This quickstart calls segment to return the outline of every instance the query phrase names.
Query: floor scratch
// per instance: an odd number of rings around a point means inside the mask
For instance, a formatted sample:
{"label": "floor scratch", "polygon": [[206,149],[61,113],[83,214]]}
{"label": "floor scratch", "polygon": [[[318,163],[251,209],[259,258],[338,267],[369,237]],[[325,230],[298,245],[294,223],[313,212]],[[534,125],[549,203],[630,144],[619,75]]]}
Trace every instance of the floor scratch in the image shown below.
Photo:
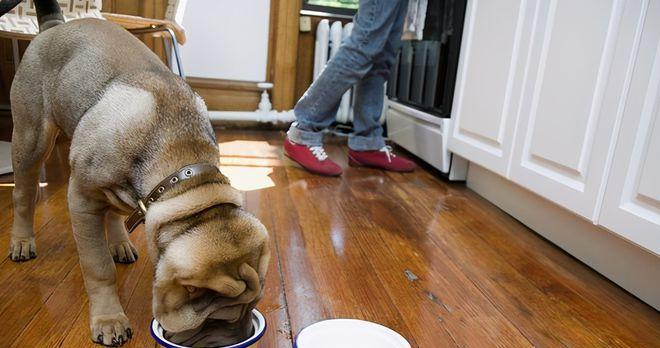
{"label": "floor scratch", "polygon": [[448,312],[452,312],[451,308],[448,306],[441,300],[436,295],[429,291],[425,291],[427,296],[430,300],[446,309]]}
{"label": "floor scratch", "polygon": [[419,280],[419,278],[411,271],[407,269],[404,272],[405,275],[409,281],[413,282]]}

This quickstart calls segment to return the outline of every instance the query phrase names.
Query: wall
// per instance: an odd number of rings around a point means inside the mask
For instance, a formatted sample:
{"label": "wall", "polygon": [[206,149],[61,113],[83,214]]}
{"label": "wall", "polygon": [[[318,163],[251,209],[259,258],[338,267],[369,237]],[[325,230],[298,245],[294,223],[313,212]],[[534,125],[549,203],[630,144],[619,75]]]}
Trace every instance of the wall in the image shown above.
{"label": "wall", "polygon": [[250,0],[246,1],[214,0],[194,0],[187,2],[182,26],[185,28],[188,41],[181,48],[184,70],[188,76],[229,80],[250,81],[265,81],[268,55],[269,18],[270,14],[270,0]]}

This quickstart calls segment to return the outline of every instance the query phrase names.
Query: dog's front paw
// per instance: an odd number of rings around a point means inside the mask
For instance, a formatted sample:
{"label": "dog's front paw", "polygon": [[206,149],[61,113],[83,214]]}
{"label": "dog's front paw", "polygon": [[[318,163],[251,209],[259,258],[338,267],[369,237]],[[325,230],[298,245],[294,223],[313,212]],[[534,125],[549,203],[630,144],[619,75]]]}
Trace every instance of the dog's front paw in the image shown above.
{"label": "dog's front paw", "polygon": [[124,313],[117,313],[119,314],[107,315],[97,315],[92,317],[91,324],[92,340],[96,343],[108,346],[120,346],[127,342],[132,336],[132,331],[128,319]]}
{"label": "dog's front paw", "polygon": [[36,246],[34,237],[22,238],[18,238],[12,237],[10,242],[9,255],[10,259],[15,262],[20,262],[27,261],[31,259],[36,258],[37,255],[36,250]]}
{"label": "dog's front paw", "polygon": [[130,241],[123,241],[121,242],[113,243],[109,245],[110,252],[115,262],[120,263],[129,264],[135,262],[138,258],[138,254],[136,249]]}

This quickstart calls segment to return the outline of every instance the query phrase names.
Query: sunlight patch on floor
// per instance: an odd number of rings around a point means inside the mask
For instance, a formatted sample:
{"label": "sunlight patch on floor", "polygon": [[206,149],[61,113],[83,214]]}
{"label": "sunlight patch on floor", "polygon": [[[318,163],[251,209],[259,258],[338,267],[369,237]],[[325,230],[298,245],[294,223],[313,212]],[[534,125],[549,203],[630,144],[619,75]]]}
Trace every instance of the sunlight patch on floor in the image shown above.
{"label": "sunlight patch on floor", "polygon": [[278,158],[262,158],[246,157],[232,156],[228,156],[220,155],[220,164],[230,166],[239,166],[262,167],[272,167],[283,166],[284,164],[282,160]]}
{"label": "sunlight patch on floor", "polygon": [[232,157],[258,158],[261,159],[279,159],[281,154],[280,147],[269,144],[267,141],[257,141],[235,140],[236,141],[223,142],[218,144],[219,151],[221,156]]}
{"label": "sunlight patch on floor", "polygon": [[[15,187],[15,184],[13,183],[0,183],[0,187]],[[39,183],[39,187],[43,187],[41,188],[48,186],[48,183],[46,182],[42,182],[44,183]]]}
{"label": "sunlight patch on floor", "polygon": [[243,191],[252,191],[276,186],[272,179],[268,176],[273,172],[273,167],[282,166],[281,151],[278,146],[274,146],[265,141],[234,140],[232,141],[219,143],[218,147],[220,155],[220,171],[230,179],[232,186]]}
{"label": "sunlight patch on floor", "polygon": [[269,176],[273,171],[273,167],[261,167],[239,166],[229,166],[221,165],[220,168],[221,172],[230,179],[231,185],[237,189],[244,191],[249,191],[258,190],[275,186],[275,184]]}

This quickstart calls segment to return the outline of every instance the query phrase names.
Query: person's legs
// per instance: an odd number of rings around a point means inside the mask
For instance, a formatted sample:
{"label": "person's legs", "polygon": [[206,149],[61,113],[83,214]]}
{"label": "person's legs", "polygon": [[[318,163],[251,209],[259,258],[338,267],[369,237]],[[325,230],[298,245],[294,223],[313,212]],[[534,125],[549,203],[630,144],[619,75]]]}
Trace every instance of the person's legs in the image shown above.
{"label": "person's legs", "polygon": [[405,7],[406,0],[362,0],[354,21],[354,28],[352,34],[348,37],[335,56],[330,60],[321,74],[309,88],[295,106],[294,111],[297,120],[292,126],[287,134],[289,139],[295,143],[310,146],[318,146],[322,144],[322,135],[320,131],[328,127],[334,120],[338,105],[343,94],[366,75],[372,68],[374,60],[383,50],[387,44],[393,27],[397,21],[401,6]]}
{"label": "person's legs", "polygon": [[382,113],[384,97],[384,85],[388,78],[392,67],[396,61],[396,56],[401,44],[401,38],[405,16],[407,12],[408,0],[404,0],[400,4],[386,43],[382,50],[375,59],[371,68],[356,86],[354,96],[354,118],[353,122],[354,132],[350,137],[348,143],[350,149],[358,151],[378,150],[384,147],[385,143],[382,136],[383,130],[379,121]]}
{"label": "person's legs", "polygon": [[349,164],[356,166],[366,166],[401,172],[407,172],[415,169],[414,162],[394,154],[389,146],[386,146],[382,135],[383,130],[379,121],[383,110],[384,92],[384,85],[396,60],[396,55],[400,47],[404,19],[407,12],[407,0],[404,0],[401,4],[395,21],[393,25],[387,42],[383,50],[376,58],[371,69],[356,86],[354,109],[354,132],[349,138]]}

